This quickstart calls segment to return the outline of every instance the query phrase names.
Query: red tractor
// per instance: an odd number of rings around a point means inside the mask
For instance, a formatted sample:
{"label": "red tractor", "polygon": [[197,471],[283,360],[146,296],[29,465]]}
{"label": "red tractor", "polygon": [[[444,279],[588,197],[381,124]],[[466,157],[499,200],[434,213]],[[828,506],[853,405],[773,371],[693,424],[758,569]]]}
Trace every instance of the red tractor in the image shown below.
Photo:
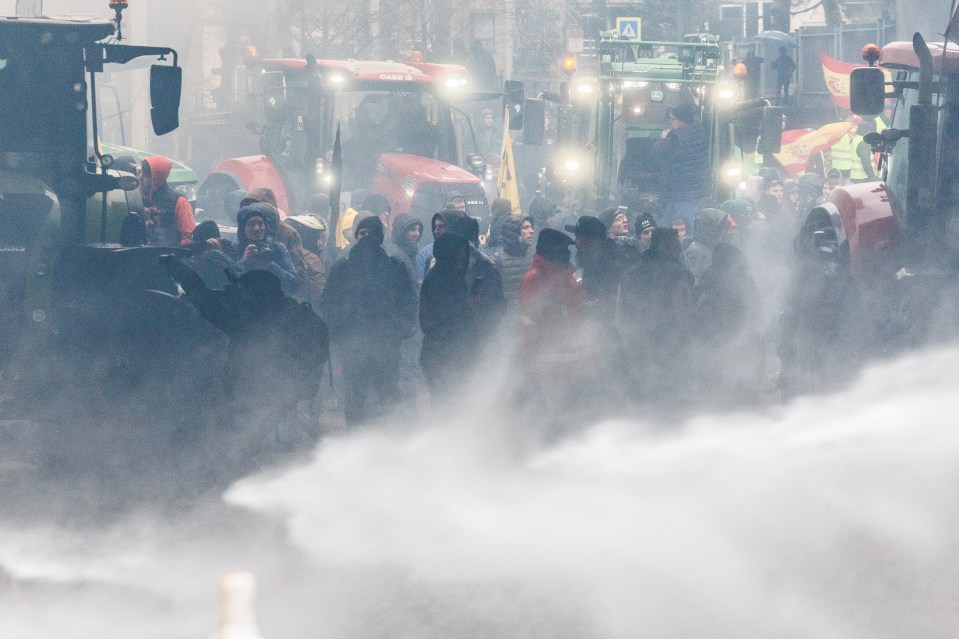
{"label": "red tractor", "polygon": [[[956,311],[959,307],[959,134],[959,110],[954,106],[959,95],[959,49],[955,45],[927,44],[918,32],[911,42],[892,42],[880,50],[872,44],[863,50],[870,66],[854,69],[851,78],[851,110],[869,120],[882,113],[890,96],[895,98],[891,127],[863,136],[878,158],[882,181],[850,184],[834,189],[825,202],[811,211],[796,241],[799,266],[786,312],[783,334],[783,375],[792,393],[823,388],[833,373],[852,372],[856,367],[848,364],[956,337]],[[891,72],[891,81],[875,63]]]}
{"label": "red tractor", "polygon": [[469,214],[485,219],[489,210],[481,178],[487,173],[484,156],[471,152],[476,147],[469,115],[454,106],[458,102],[502,99],[502,94],[468,92],[465,68],[457,65],[414,62],[340,60],[317,60],[309,56],[305,59],[266,59],[251,63],[249,77],[256,82],[252,92],[261,95],[265,121],[248,125],[260,134],[260,154],[221,160],[198,190],[198,204],[211,219],[230,225],[235,211],[224,210],[228,192],[256,187],[271,187],[284,214],[306,213],[312,196],[328,192],[337,172],[331,161],[336,130],[340,128],[343,160],[341,189],[345,199],[353,189],[364,188],[387,197],[394,213],[410,213],[425,222],[457,192],[465,197]]}

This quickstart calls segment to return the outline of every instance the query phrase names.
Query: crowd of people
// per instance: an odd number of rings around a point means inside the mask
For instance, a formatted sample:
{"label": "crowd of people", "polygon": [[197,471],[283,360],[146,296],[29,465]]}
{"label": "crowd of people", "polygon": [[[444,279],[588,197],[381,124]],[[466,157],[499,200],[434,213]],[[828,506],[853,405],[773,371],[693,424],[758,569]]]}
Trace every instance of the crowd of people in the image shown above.
{"label": "crowd of people", "polygon": [[[621,394],[613,414],[630,405],[756,402],[770,383],[767,362],[775,341],[776,317],[783,300],[792,241],[807,212],[845,178],[838,170],[788,180],[771,167],[746,180],[742,197],[714,204],[696,182],[677,182],[670,202],[637,201],[624,192],[624,205],[577,217],[538,194],[519,216],[507,199],[491,201],[488,227],[466,213],[466,200],[456,193],[430,220],[430,229],[410,214],[393,215],[388,199],[362,190],[352,193],[334,232],[324,212],[329,202],[317,202],[313,213],[287,217],[279,211],[273,192],[264,188],[233,194],[237,223],[236,242],[227,241],[211,220],[195,225],[184,242],[192,257],[175,275],[202,313],[222,329],[224,316],[250,317],[245,298],[296,301],[283,308],[308,308],[322,321],[315,359],[321,363],[330,357],[341,392],[336,404],[349,427],[401,410],[419,410],[418,397],[428,394],[434,405],[455,402],[485,362],[506,363],[521,380],[522,391],[512,390],[518,405],[530,394],[566,416],[614,391]],[[231,367],[257,366],[249,351],[270,343],[270,360],[305,357],[276,351],[281,340],[248,340],[230,325]],[[276,401],[289,405],[319,391],[321,370],[308,393],[269,391]],[[289,322],[258,322],[255,333],[289,332]],[[687,114],[676,108],[675,131],[682,132]],[[245,293],[221,299],[208,293],[232,289]],[[673,151],[683,158],[684,139],[677,133]]]}

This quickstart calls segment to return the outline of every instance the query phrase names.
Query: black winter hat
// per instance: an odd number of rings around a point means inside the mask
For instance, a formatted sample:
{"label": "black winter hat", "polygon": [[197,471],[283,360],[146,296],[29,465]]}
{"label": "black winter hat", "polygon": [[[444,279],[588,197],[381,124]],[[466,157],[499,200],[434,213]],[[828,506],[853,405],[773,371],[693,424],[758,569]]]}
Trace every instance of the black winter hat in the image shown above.
{"label": "black winter hat", "polygon": [[382,222],[376,215],[372,215],[361,220],[354,228],[354,237],[357,237],[361,229],[366,229],[369,236],[373,236],[377,238],[377,243],[381,245],[385,238],[385,230]]}
{"label": "black winter hat", "polygon": [[536,253],[547,256],[557,249],[567,249],[570,245],[575,244],[575,240],[568,235],[558,230],[547,228],[541,231],[536,244]]}
{"label": "black winter hat", "polygon": [[637,219],[636,224],[637,234],[641,233],[646,230],[650,228],[656,228],[656,224],[654,218],[648,215],[644,215]]}
{"label": "black winter hat", "polygon": [[610,207],[603,210],[596,218],[605,226],[608,231],[616,217],[620,211],[619,207]]}
{"label": "black winter hat", "polygon": [[479,238],[479,224],[477,220],[470,216],[458,216],[449,221],[448,230],[467,239],[467,241],[474,245],[478,244]]}
{"label": "black winter hat", "polygon": [[262,298],[280,298],[284,297],[280,280],[276,275],[269,271],[261,269],[254,269],[247,272],[240,276],[239,281],[241,287],[244,292],[252,296]]}
{"label": "black winter hat", "polygon": [[365,200],[361,207],[365,210],[368,210],[375,215],[391,211],[391,207],[387,198],[379,194],[370,194]]}
{"label": "black winter hat", "polygon": [[606,225],[599,219],[593,216],[588,216],[584,215],[579,217],[575,225],[565,225],[565,230],[576,235],[581,235],[590,238],[602,240],[606,238],[608,230]]}
{"label": "black winter hat", "polygon": [[204,243],[209,239],[220,238],[221,234],[215,221],[211,220],[205,220],[196,226],[191,233],[191,242],[195,244],[200,244]]}

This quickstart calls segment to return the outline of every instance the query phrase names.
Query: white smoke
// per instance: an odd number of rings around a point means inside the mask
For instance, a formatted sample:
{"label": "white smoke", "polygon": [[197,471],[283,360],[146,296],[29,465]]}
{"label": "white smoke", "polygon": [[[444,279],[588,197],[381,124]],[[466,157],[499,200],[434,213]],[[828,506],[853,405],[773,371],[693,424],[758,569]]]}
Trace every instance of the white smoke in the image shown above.
{"label": "white smoke", "polygon": [[327,637],[795,637],[956,636],[959,620],[952,612],[959,584],[956,544],[959,437],[952,423],[959,351],[920,354],[869,369],[855,386],[829,397],[808,398],[765,412],[698,417],[686,423],[652,425],[641,420],[608,422],[539,450],[513,444],[525,426],[489,412],[484,418],[362,432],[326,439],[306,464],[247,479],[229,489],[224,503],[185,503],[174,512],[137,514],[95,524],[73,525],[40,517],[0,521],[0,623],[4,637],[204,637],[216,627],[216,578],[229,570],[250,569],[260,578],[259,622],[266,638]]}

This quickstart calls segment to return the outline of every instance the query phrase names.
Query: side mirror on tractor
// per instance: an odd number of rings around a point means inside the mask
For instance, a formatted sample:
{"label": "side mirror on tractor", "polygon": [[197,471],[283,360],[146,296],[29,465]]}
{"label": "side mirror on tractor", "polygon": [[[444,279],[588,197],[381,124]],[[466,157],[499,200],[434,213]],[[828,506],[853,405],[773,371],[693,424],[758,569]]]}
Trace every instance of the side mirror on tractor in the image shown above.
{"label": "side mirror on tractor", "polygon": [[762,118],[758,152],[763,153],[778,153],[781,149],[783,122],[783,108],[776,106],[767,106],[762,108]]}
{"label": "side mirror on tractor", "polygon": [[151,69],[150,84],[151,108],[151,118],[154,131],[157,135],[163,135],[176,129],[179,125],[179,113],[182,85],[182,69],[178,66],[153,65]]}
{"label": "side mirror on tractor", "polygon": [[882,112],[885,105],[885,76],[882,70],[876,67],[860,67],[852,70],[850,77],[850,109],[855,115],[870,117],[878,115]]}
{"label": "side mirror on tractor", "polygon": [[524,82],[507,79],[504,83],[504,108],[509,111],[509,130],[521,130],[524,124],[523,111],[525,96]]}

